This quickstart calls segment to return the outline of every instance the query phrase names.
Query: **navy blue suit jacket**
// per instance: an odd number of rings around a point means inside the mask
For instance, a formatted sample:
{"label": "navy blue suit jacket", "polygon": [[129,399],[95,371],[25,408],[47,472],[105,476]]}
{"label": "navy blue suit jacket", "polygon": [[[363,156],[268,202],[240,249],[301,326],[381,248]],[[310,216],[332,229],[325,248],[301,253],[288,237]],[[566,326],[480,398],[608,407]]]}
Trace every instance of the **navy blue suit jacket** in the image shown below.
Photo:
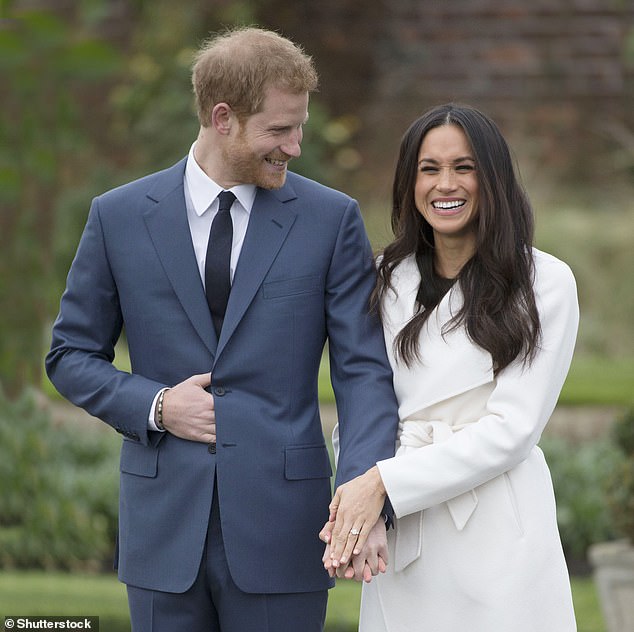
{"label": "navy blue suit jacket", "polygon": [[[397,423],[397,408],[381,330],[376,318],[368,314],[367,301],[375,280],[373,258],[356,201],[341,193],[291,173],[281,190],[258,190],[234,279],[220,340],[216,338],[194,254],[186,214],[183,184],[184,160],[172,167],[111,191],[95,199],[69,275],[46,364],[50,378],[62,394],[123,434],[120,468],[119,576],[124,583],[162,591],[183,592],[193,583],[201,561],[216,478],[228,562],[236,584],[246,592],[301,592],[325,589],[333,584],[320,564],[324,546],[316,537],[328,514],[331,468],[320,422],[317,391],[317,374],[324,343],[328,340],[340,427],[341,449],[337,478],[340,483],[362,473],[376,461],[393,455]],[[147,430],[148,414],[158,389],[210,371],[217,418],[217,452],[213,456],[206,445]],[[113,368],[114,347],[124,327],[131,360],[131,374]]]}

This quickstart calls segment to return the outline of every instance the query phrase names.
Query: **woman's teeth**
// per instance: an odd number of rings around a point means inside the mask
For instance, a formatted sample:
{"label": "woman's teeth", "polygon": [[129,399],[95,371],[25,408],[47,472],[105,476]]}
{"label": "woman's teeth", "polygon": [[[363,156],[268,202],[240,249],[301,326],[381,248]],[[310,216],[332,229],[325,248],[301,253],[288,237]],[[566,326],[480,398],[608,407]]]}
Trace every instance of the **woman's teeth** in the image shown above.
{"label": "woman's teeth", "polygon": [[446,202],[436,201],[432,203],[433,207],[436,208],[446,210],[454,209],[464,205],[466,201],[462,200],[458,200],[454,201],[450,201]]}

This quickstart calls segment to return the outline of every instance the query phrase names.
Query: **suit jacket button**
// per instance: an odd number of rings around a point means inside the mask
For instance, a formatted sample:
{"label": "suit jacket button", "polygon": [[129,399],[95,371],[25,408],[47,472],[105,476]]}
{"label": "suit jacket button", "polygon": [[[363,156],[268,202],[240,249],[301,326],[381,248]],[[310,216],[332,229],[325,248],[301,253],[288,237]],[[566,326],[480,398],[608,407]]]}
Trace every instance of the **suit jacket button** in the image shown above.
{"label": "suit jacket button", "polygon": [[216,454],[216,444],[215,442],[208,445],[208,452],[211,454]]}
{"label": "suit jacket button", "polygon": [[224,387],[220,386],[214,388],[214,394],[218,396],[224,396],[224,395],[226,392]]}

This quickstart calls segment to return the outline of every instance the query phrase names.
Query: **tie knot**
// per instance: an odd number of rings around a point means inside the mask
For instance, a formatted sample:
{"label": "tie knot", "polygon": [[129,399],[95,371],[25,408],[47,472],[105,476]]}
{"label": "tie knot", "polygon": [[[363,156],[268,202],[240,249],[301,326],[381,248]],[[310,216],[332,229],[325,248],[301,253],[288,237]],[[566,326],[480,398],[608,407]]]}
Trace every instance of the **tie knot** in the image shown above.
{"label": "tie knot", "polygon": [[219,212],[224,211],[229,211],[236,197],[234,193],[230,191],[223,191],[218,195],[219,203]]}

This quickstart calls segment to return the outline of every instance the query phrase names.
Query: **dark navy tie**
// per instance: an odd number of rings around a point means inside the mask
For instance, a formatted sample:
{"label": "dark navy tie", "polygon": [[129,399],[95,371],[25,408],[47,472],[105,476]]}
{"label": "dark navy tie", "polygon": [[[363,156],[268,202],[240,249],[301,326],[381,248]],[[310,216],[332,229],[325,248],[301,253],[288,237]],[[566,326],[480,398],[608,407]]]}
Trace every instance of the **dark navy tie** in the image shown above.
{"label": "dark navy tie", "polygon": [[230,265],[233,234],[233,227],[230,210],[236,195],[229,191],[222,191],[219,195],[219,209],[212,223],[208,244],[205,265],[205,279],[206,295],[215,330],[219,338],[231,288],[230,273]]}

